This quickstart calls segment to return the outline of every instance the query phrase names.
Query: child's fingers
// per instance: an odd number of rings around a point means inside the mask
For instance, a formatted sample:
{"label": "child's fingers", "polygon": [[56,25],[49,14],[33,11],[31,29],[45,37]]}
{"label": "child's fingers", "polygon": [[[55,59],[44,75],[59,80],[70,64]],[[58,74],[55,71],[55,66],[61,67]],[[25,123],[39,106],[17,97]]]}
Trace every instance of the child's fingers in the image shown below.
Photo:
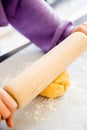
{"label": "child's fingers", "polygon": [[11,114],[11,113],[7,107],[0,98],[0,112],[1,116],[3,119],[7,119]]}
{"label": "child's fingers", "polygon": [[1,113],[0,115],[0,123],[1,121]]}
{"label": "child's fingers", "polygon": [[11,112],[15,111],[15,110],[17,107],[17,103],[16,102],[5,90],[1,89],[0,90],[0,96],[3,101],[10,110]]}
{"label": "child's fingers", "polygon": [[84,23],[77,27],[72,31],[72,33],[77,32],[83,32],[86,36],[87,34],[87,22]]}
{"label": "child's fingers", "polygon": [[87,22],[84,22],[83,25],[87,27]]}
{"label": "child's fingers", "polygon": [[86,34],[87,36],[87,27],[83,24],[81,25],[80,26],[77,30]]}
{"label": "child's fingers", "polygon": [[13,114],[14,112],[17,108],[17,104],[15,100],[3,89],[0,89],[0,105],[1,107],[0,108],[1,120],[3,119],[7,121],[6,122],[8,126],[8,127],[12,128],[13,126]]}
{"label": "child's fingers", "polygon": [[12,128],[14,126],[13,121],[13,115],[11,115],[7,120],[6,118],[6,122],[8,126],[8,127]]}

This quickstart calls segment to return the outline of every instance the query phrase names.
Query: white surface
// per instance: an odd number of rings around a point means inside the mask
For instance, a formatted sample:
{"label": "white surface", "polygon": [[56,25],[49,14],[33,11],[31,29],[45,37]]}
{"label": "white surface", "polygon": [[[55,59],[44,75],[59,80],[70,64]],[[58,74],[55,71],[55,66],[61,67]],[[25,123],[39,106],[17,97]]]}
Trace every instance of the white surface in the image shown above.
{"label": "white surface", "polygon": [[14,50],[14,49],[24,45],[28,43],[29,41],[29,40],[19,33],[9,25],[10,26],[6,27],[0,28],[0,55],[2,55],[8,53],[10,51]]}

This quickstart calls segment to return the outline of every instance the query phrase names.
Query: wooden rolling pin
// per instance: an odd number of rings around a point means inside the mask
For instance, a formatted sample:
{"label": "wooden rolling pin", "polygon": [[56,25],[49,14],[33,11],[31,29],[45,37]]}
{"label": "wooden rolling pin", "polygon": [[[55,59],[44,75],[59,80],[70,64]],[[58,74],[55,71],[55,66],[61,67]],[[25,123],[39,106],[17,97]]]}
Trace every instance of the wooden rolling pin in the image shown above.
{"label": "wooden rolling pin", "polygon": [[33,64],[27,68],[21,73],[13,79],[6,84],[3,88],[16,100],[18,104],[18,108],[21,108],[25,106],[33,99],[46,87],[62,72],[78,57],[79,57],[81,53],[83,53],[86,49],[87,51],[87,37],[85,34],[78,32],[76,32],[71,35],[58,45],[46,54],[43,56],[37,61]]}

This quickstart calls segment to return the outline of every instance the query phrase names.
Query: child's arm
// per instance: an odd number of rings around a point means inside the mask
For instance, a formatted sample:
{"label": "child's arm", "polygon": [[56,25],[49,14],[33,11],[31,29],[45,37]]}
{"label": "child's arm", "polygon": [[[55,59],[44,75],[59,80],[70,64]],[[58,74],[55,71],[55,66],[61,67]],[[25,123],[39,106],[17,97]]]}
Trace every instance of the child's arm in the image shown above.
{"label": "child's arm", "polygon": [[66,38],[71,32],[74,27],[72,22],[68,20],[64,20],[58,16],[57,16],[55,12],[48,4],[48,3],[43,0],[16,0],[14,1],[8,0],[4,1],[2,1],[3,6],[6,18],[7,18],[8,22],[9,23],[21,33],[28,38],[35,44],[45,51],[48,51],[58,44],[60,42]]}

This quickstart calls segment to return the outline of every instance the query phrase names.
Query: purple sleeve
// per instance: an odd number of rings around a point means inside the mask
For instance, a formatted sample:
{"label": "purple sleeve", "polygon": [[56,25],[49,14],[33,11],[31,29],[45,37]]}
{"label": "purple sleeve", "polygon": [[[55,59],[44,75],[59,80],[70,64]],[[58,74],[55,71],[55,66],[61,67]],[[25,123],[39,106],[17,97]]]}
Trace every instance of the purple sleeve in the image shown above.
{"label": "purple sleeve", "polygon": [[49,51],[51,49],[55,46],[70,34],[72,29],[73,29],[73,25],[72,22],[65,20],[60,19],[55,13],[51,7],[43,0],[8,0],[3,0],[3,2],[2,2],[5,13],[6,16],[9,23],[21,33],[28,38],[34,43],[38,46],[45,51]]}

